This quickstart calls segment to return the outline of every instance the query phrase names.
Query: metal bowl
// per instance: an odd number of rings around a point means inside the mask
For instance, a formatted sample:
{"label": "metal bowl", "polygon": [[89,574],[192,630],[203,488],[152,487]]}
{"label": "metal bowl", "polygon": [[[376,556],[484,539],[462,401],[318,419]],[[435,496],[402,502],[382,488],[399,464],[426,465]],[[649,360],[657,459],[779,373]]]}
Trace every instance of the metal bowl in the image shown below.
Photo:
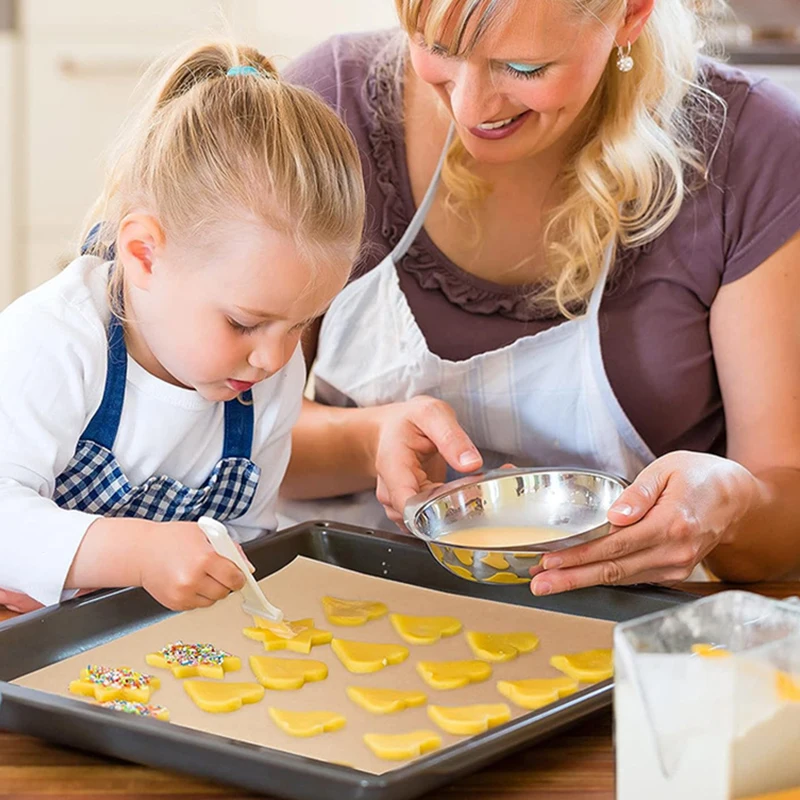
{"label": "metal bowl", "polygon": [[[445,484],[410,499],[404,508],[404,521],[409,531],[426,542],[435,559],[451,572],[466,580],[492,584],[528,583],[531,579],[529,571],[540,562],[543,555],[602,537],[610,531],[606,513],[628,484],[624,479],[597,471],[561,469],[500,469]],[[554,528],[558,533],[552,539],[531,544],[500,547],[453,545],[442,541],[446,535],[471,529],[497,527],[520,528]]]}

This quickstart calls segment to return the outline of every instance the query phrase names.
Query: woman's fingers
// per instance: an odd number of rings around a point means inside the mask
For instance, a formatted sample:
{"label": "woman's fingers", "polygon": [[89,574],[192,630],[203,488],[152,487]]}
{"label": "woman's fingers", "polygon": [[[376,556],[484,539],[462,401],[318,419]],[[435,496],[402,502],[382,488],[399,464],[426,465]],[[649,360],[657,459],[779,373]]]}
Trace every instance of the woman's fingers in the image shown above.
{"label": "woman's fingers", "polygon": [[454,411],[447,403],[430,398],[418,398],[414,412],[410,419],[429,440],[452,468],[462,472],[471,472],[482,466],[482,456],[458,422]]}
{"label": "woman's fingers", "polygon": [[619,559],[598,562],[568,569],[546,570],[533,578],[531,588],[534,595],[543,596],[598,585],[626,585],[649,582],[666,583],[676,583],[687,579],[691,573],[694,565],[690,563],[680,564],[670,563],[669,553],[663,547],[639,551]]}
{"label": "woman's fingers", "polygon": [[670,473],[658,459],[645,468],[631,485],[625,489],[609,510],[607,519],[614,525],[622,527],[631,525],[641,520],[656,503],[664,490]]}

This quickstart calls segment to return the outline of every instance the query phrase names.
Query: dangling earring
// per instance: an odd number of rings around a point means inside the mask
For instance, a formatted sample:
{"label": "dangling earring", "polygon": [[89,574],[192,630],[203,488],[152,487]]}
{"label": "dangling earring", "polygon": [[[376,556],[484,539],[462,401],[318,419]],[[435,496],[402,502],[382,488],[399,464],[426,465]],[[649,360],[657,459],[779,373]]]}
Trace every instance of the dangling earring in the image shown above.
{"label": "dangling earring", "polygon": [[625,51],[623,51],[622,47],[618,45],[617,48],[617,59],[616,64],[619,71],[625,73],[631,71],[634,65],[634,61],[630,54],[631,50],[631,44],[628,40]]}

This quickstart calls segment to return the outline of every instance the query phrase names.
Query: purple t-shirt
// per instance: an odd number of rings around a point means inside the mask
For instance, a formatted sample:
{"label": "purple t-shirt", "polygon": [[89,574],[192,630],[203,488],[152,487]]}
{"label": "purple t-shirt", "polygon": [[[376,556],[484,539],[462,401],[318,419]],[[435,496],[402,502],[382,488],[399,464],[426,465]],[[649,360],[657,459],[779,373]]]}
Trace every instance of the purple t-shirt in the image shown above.
{"label": "purple t-shirt", "polygon": [[[620,250],[600,311],[601,341],[604,363],[612,388],[629,418],[656,456],[679,448],[725,455],[725,417],[709,332],[709,310],[720,287],[750,273],[800,229],[800,104],[792,95],[766,80],[712,60],[702,62],[707,86],[727,102],[727,121],[711,166],[711,181],[684,201],[677,218],[659,238],[641,248]],[[334,36],[288,66],[286,79],[317,91],[349,126],[360,148],[367,192],[366,255],[355,271],[356,277],[376,266],[395,246],[415,212],[407,166],[402,124],[392,110],[402,89],[379,65],[392,32]],[[423,231],[398,267],[400,284],[431,351],[447,360],[464,360],[477,353],[490,351],[563,322],[563,317],[531,310],[523,288],[493,283],[471,275],[449,260]]]}

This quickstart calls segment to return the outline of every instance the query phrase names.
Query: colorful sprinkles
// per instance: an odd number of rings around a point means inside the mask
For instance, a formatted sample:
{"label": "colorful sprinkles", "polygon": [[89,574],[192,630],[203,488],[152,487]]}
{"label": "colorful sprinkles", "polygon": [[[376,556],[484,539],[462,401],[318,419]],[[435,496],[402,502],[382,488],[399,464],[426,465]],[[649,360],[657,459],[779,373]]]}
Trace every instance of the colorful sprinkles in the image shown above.
{"label": "colorful sprinkles", "polygon": [[116,700],[102,703],[102,707],[138,716],[161,718],[163,719],[168,713],[165,707],[158,705],[148,705],[138,702],[123,700]]}
{"label": "colorful sprinkles", "polygon": [[169,665],[176,664],[183,666],[212,665],[222,665],[224,659],[230,657],[230,653],[218,649],[209,643],[186,644],[179,640],[163,648],[159,651]]}
{"label": "colorful sprinkles", "polygon": [[109,688],[111,687],[132,688],[138,689],[152,686],[155,677],[124,667],[112,668],[90,664],[87,668],[87,674],[81,678],[93,684]]}

